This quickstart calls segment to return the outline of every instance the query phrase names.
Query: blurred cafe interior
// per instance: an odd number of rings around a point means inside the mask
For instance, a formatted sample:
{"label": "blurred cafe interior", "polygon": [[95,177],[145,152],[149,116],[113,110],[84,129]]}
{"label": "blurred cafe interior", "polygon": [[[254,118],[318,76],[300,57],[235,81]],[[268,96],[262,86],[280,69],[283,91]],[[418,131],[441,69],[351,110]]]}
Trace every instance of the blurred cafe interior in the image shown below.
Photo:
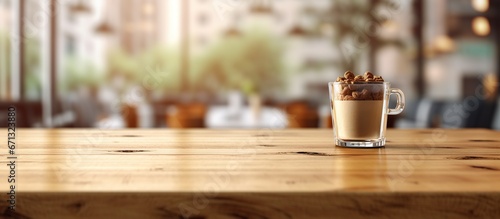
{"label": "blurred cafe interior", "polygon": [[[15,105],[18,113],[17,127],[58,128],[62,127],[115,129],[128,128],[199,128],[222,129],[293,128],[327,128],[332,126],[327,83],[334,80],[348,69],[361,75],[366,71],[374,72],[405,92],[407,103],[404,114],[389,119],[389,128],[479,128],[500,129],[500,111],[497,92],[500,66],[500,1],[486,0],[321,0],[308,1],[288,0],[41,0],[0,0],[0,110],[6,112],[8,106]],[[7,113],[0,112],[0,126],[7,126]]]}

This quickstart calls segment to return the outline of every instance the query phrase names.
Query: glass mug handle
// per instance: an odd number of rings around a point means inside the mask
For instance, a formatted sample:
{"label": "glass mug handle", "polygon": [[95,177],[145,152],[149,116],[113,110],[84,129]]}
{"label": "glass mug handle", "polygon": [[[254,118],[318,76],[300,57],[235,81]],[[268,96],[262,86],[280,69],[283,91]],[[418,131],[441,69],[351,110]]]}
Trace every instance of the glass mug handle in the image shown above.
{"label": "glass mug handle", "polygon": [[391,88],[390,91],[390,95],[394,93],[397,97],[397,101],[396,108],[393,109],[389,108],[388,111],[388,115],[397,115],[401,113],[404,109],[405,105],[405,97],[403,92],[399,89],[395,88]]}

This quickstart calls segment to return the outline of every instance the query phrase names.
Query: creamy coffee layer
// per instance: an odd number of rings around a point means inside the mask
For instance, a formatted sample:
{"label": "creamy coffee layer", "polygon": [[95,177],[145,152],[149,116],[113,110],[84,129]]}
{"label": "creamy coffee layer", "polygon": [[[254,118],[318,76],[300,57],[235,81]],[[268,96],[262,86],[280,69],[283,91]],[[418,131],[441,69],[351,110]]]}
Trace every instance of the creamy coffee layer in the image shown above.
{"label": "creamy coffee layer", "polygon": [[336,129],[337,135],[340,139],[349,140],[367,140],[379,138],[383,129],[381,126],[385,127],[386,119],[383,120],[383,100],[365,100],[361,101],[351,100],[335,100],[331,102],[334,103],[332,115],[334,115],[334,122],[336,123],[337,131]]}

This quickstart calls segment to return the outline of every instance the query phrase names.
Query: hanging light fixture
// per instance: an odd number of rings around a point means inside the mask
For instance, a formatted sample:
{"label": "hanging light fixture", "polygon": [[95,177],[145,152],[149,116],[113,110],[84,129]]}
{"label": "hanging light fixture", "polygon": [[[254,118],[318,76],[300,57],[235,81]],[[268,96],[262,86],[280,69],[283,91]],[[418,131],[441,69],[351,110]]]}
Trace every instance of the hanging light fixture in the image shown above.
{"label": "hanging light fixture", "polygon": [[293,25],[291,29],[288,31],[288,35],[292,37],[303,37],[307,35],[307,31],[299,25],[295,24],[296,25]]}
{"label": "hanging light fixture", "polygon": [[112,34],[113,32],[113,30],[111,26],[108,22],[104,21],[103,21],[95,28],[95,32],[100,34],[107,35]]}
{"label": "hanging light fixture", "polygon": [[475,10],[479,12],[486,12],[489,8],[489,0],[472,0],[472,5]]}
{"label": "hanging light fixture", "polygon": [[85,14],[89,14],[93,11],[92,10],[89,6],[85,4],[83,0],[79,0],[76,4],[70,6],[69,8],[72,13]]}
{"label": "hanging light fixture", "polygon": [[249,9],[250,13],[259,14],[264,14],[268,15],[273,14],[273,10],[271,6],[270,5],[263,2],[255,2],[251,4]]}
{"label": "hanging light fixture", "polygon": [[478,16],[480,17],[475,17],[472,22],[472,26],[473,32],[477,35],[482,36],[486,36],[490,34],[491,30],[491,28],[488,19],[482,16]]}
{"label": "hanging light fixture", "polygon": [[110,35],[114,32],[112,27],[108,20],[111,20],[109,19],[110,15],[108,11],[107,13],[108,5],[104,5],[104,11],[106,14],[105,18],[97,25],[95,29],[94,29],[96,33],[104,35]]}

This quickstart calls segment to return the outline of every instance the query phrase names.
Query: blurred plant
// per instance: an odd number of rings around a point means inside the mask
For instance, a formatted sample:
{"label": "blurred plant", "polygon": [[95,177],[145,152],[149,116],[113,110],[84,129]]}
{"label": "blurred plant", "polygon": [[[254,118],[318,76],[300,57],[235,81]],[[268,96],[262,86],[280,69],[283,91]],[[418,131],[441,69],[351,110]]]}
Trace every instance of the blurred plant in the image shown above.
{"label": "blurred plant", "polygon": [[[140,85],[144,87],[148,92],[151,89],[169,94],[178,94],[180,91],[179,75],[180,57],[179,52],[160,46],[155,46],[150,49],[142,53],[135,55],[129,54],[122,50],[114,50],[110,52],[107,72],[110,79],[117,77],[121,77],[125,79],[125,87]],[[144,84],[146,78],[156,80],[155,82],[148,81],[148,84]],[[155,86],[148,86],[149,83]]]}
{"label": "blurred plant", "polygon": [[24,40],[25,46],[25,54],[24,58],[25,64],[24,63],[25,77],[25,90],[27,99],[41,99],[41,91],[42,89],[40,73],[41,67],[41,63],[40,50],[41,48],[39,40],[32,38],[27,38]]}
{"label": "blurred plant", "polygon": [[[41,99],[41,90],[40,65],[40,42],[35,38],[23,38],[24,48],[24,70],[25,74],[24,80],[25,98],[30,99]],[[3,51],[0,51],[1,57],[5,57],[5,64],[4,68],[9,70],[3,74],[7,74],[7,80],[10,80],[11,56],[11,46],[5,46]],[[0,42],[12,42],[10,37],[7,33],[3,32],[0,35]]]}
{"label": "blurred plant", "polygon": [[132,84],[138,80],[140,72],[138,62],[136,58],[130,55],[124,51],[120,49],[115,49],[110,52],[108,57],[107,74],[107,78],[112,80],[116,77],[123,77],[127,83]]}
{"label": "blurred plant", "polygon": [[[317,9],[308,8],[304,9],[304,13],[315,20],[316,24],[312,34],[326,35],[332,38],[334,44],[341,52],[343,58],[335,61],[335,65],[342,69],[349,70],[354,70],[362,59],[364,52],[371,50],[373,55],[376,49],[383,46],[383,44],[390,44],[395,42],[388,40],[381,39],[378,35],[377,31],[382,24],[391,18],[391,11],[397,10],[399,5],[392,0],[340,0],[332,2],[331,6],[323,10],[318,11]],[[369,54],[369,58],[373,63],[373,58]]]}
{"label": "blurred plant", "polygon": [[[0,50],[0,56],[2,60],[3,58],[3,63],[1,63],[6,65],[4,66],[0,66],[4,69],[6,69],[6,71],[0,71],[0,78],[4,78],[4,75],[7,81],[10,81],[10,74],[9,74],[11,67],[11,50],[10,46],[7,46],[10,44],[5,43],[2,50]],[[0,42],[4,43],[5,42],[10,42],[10,40],[9,35],[5,32],[0,32]],[[4,87],[0,88],[0,89],[8,91],[8,88],[2,88]]]}
{"label": "blurred plant", "polygon": [[173,95],[181,93],[180,73],[180,62],[181,64],[180,58],[181,56],[179,51],[161,46],[156,46],[140,55],[138,61],[140,67],[139,80],[143,81],[145,73],[153,74],[153,77],[155,81],[154,85],[158,85],[150,88],[163,92],[168,95]]}
{"label": "blurred plant", "polygon": [[194,61],[193,68],[193,82],[195,88],[201,90],[213,91],[228,90],[240,90],[248,94],[254,93],[262,95],[270,94],[284,85],[284,67],[282,62],[283,46],[279,40],[265,31],[254,28],[251,28],[237,36],[228,36],[223,38],[207,51],[205,55]]}
{"label": "blurred plant", "polygon": [[61,92],[65,92],[74,91],[81,87],[97,88],[103,83],[104,75],[89,61],[85,61],[75,57],[69,57],[64,64],[64,73],[62,76],[59,84]]}

